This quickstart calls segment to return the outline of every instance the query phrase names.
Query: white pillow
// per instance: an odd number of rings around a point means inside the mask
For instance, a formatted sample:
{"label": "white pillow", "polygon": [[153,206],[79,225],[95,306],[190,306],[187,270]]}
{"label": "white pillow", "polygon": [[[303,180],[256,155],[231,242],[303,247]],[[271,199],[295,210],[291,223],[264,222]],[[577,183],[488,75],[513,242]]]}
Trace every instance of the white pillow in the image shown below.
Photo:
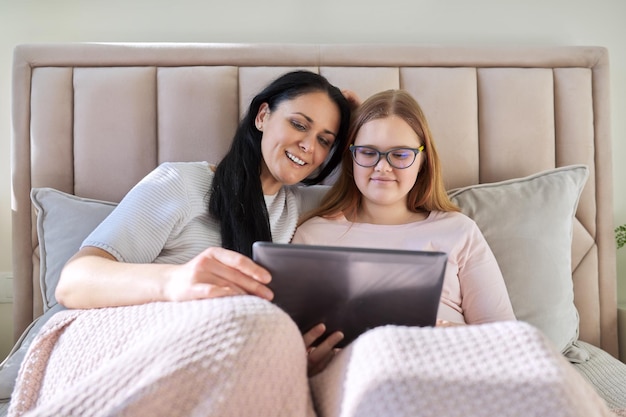
{"label": "white pillow", "polygon": [[574,301],[571,261],[573,222],[580,195],[588,177],[588,168],[583,165],[573,165],[541,172],[527,177],[493,183],[470,186],[450,191],[449,195],[462,211],[477,223],[494,253],[503,274],[516,317],[541,329],[563,354],[572,362],[583,362],[589,358],[588,353],[576,345],[579,333],[579,317]]}

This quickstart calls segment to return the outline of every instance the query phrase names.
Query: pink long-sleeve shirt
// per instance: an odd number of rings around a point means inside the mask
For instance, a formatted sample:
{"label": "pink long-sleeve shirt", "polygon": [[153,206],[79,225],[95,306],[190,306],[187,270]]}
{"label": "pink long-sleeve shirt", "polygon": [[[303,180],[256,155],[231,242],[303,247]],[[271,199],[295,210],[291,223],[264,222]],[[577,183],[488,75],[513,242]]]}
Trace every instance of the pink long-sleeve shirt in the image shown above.
{"label": "pink long-sleeve shirt", "polygon": [[391,249],[442,251],[448,253],[448,259],[443,288],[438,313],[438,319],[459,323],[475,324],[516,319],[515,318],[503,277],[493,253],[480,230],[473,220],[461,213],[432,211],[425,220],[401,225],[383,225],[350,222],[343,215],[331,220],[318,217],[308,220],[297,229],[292,242],[302,244],[384,248]]}

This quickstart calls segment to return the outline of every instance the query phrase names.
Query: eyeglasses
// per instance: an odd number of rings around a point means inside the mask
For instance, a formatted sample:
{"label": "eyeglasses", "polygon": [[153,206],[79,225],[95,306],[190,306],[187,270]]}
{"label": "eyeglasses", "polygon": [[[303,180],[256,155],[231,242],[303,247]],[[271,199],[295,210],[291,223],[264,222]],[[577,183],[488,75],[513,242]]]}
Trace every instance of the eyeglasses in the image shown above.
{"label": "eyeglasses", "polygon": [[381,152],[373,147],[365,146],[358,146],[352,145],[349,147],[354,161],[359,165],[363,167],[373,167],[378,164],[382,156],[385,156],[387,161],[393,168],[400,169],[404,169],[410,167],[414,162],[418,154],[424,151],[424,144],[417,148],[400,147],[391,149],[386,152]]}

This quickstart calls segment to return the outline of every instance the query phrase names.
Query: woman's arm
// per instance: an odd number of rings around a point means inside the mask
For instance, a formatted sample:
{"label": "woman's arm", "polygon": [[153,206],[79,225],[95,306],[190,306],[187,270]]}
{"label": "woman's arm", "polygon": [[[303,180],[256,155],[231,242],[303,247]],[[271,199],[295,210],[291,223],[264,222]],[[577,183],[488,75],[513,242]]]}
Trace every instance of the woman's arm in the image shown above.
{"label": "woman's arm", "polygon": [[55,295],[59,303],[69,308],[92,308],[133,305],[157,301],[180,301],[218,297],[242,294],[252,294],[271,300],[274,294],[265,286],[271,279],[269,272],[246,257],[236,252],[217,247],[208,248],[190,261],[180,265],[158,264],[138,264],[118,262],[114,257],[104,250],[92,247],[85,247],[69,260],[62,271]]}

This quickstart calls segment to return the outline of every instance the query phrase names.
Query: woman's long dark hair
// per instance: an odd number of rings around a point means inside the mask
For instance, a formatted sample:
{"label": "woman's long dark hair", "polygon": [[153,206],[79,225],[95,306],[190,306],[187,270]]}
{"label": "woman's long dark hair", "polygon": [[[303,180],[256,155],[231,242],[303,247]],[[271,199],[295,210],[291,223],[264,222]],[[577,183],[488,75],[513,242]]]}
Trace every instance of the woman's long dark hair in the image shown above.
{"label": "woman's long dark hair", "polygon": [[345,148],[350,118],[350,105],[339,89],[331,84],[323,76],[307,71],[294,71],[283,75],[271,83],[253,99],[236,132],[230,149],[221,162],[217,166],[212,186],[212,192],[209,203],[209,212],[220,224],[222,246],[251,257],[252,245],[255,241],[272,241],[268,212],[264,198],[260,177],[262,160],[261,145],[262,133],[255,127],[255,118],[262,104],[267,102],[271,112],[282,102],[312,92],[325,92],[339,108],[341,118],[339,130],[326,162],[314,177],[301,181],[307,185],[319,183],[332,173],[341,160],[341,152],[335,152]]}

